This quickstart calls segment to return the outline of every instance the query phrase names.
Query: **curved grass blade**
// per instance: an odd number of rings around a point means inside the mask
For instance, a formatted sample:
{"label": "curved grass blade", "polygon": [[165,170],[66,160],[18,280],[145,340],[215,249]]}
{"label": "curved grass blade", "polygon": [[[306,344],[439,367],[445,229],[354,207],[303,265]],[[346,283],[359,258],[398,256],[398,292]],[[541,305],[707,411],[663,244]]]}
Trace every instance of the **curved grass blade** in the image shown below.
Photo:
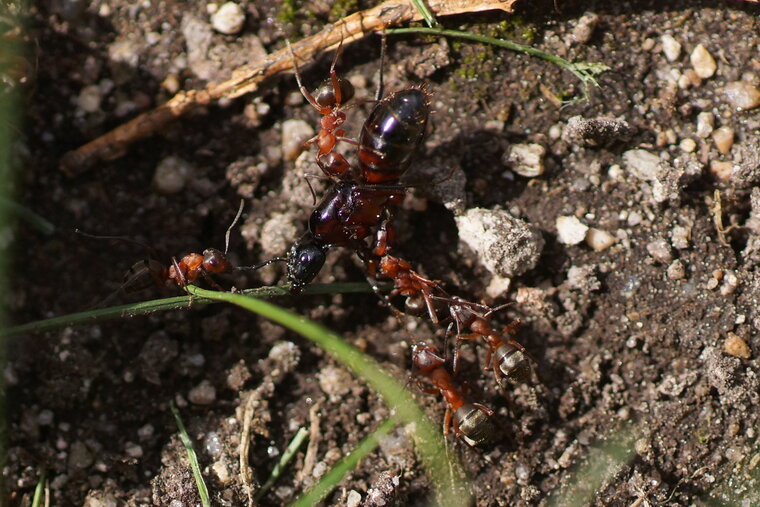
{"label": "curved grass blade", "polygon": [[39,232],[45,235],[52,235],[56,228],[55,225],[40,215],[36,213],[27,207],[17,203],[0,195],[0,208],[2,208],[10,214],[16,215],[20,219],[28,224]]}
{"label": "curved grass blade", "polygon": [[[7,337],[30,333],[49,331],[75,325],[93,324],[109,320],[145,315],[155,312],[190,308],[190,296],[174,297],[122,305],[111,307],[91,310],[33,322],[5,329],[0,329],[0,337]],[[367,283],[314,284],[304,289],[303,294],[310,295],[348,293],[367,293],[373,291]],[[243,294],[259,297],[270,297],[290,295],[289,285],[256,288],[245,290]],[[193,307],[200,307],[209,304],[215,304],[214,300],[202,297],[193,297],[192,303]]]}
{"label": "curved grass blade", "polygon": [[322,501],[338,484],[343,478],[348,473],[352,470],[368,455],[378,446],[381,438],[389,433],[399,423],[393,417],[384,422],[362,440],[356,448],[339,462],[310,489],[293,503],[290,507],[307,507],[315,505]]}
{"label": "curved grass blade", "polygon": [[462,467],[458,460],[447,453],[441,433],[430,421],[403,384],[382,369],[378,363],[325,328],[298,315],[262,300],[242,295],[209,291],[188,285],[188,291],[193,295],[234,304],[271,320],[302,335],[316,344],[382,395],[386,403],[395,413],[395,418],[407,426],[419,452],[420,458],[436,489],[436,499],[439,505],[456,507],[470,504],[471,492]]}
{"label": "curved grass blade", "polygon": [[210,500],[207,487],[202,476],[199,463],[190,438],[185,428],[178,409],[173,400],[170,403],[170,408],[177,424],[179,436],[185,448],[191,467],[201,501],[203,507],[210,507]]}
{"label": "curved grass blade", "polygon": [[412,0],[412,2],[415,7],[422,16],[429,27],[436,27],[440,26],[436,19],[434,15],[427,6],[424,0]]}
{"label": "curved grass blade", "polygon": [[31,507],[41,507],[44,505],[48,505],[46,501],[43,505],[43,498],[45,495],[47,482],[46,471],[43,467],[40,470],[40,475],[34,491],[34,493],[31,504],[30,503]]}
{"label": "curved grass blade", "polygon": [[413,27],[409,28],[389,29],[386,33],[395,34],[417,34],[438,35],[469,40],[502,47],[513,51],[520,52],[541,58],[569,71],[579,79],[584,84],[584,91],[587,91],[589,85],[599,86],[596,76],[610,69],[607,65],[593,62],[571,62],[555,55],[550,54],[533,47],[501,39],[455,30],[436,28]]}

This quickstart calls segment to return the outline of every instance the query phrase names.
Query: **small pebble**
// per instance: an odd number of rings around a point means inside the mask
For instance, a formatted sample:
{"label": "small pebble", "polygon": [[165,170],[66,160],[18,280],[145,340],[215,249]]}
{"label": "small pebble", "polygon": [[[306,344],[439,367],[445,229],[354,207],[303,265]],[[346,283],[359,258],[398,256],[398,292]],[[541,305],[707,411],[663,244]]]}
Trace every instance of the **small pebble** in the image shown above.
{"label": "small pebble", "polygon": [[760,89],[751,83],[746,81],[736,81],[726,85],[724,92],[728,101],[733,107],[748,110],[760,106]]}
{"label": "small pebble", "polygon": [[616,240],[615,236],[606,231],[594,228],[589,228],[585,237],[586,244],[595,251],[599,252],[605,250],[614,244]]}
{"label": "small pebble", "polygon": [[710,278],[707,282],[705,287],[709,290],[713,290],[717,288],[719,284],[719,280],[715,278]]}
{"label": "small pebble", "polygon": [[288,249],[292,243],[294,237],[296,237],[298,232],[294,216],[287,213],[272,213],[271,217],[263,224],[258,240],[264,254],[268,256],[274,256],[283,255]]}
{"label": "small pebble", "polygon": [[687,89],[691,87],[696,87],[700,86],[702,80],[693,69],[686,69],[683,73],[678,79],[678,87],[682,89]]}
{"label": "small pebble", "polygon": [[642,149],[635,149],[624,152],[622,156],[625,167],[631,174],[640,179],[647,181],[651,181],[655,180],[661,171],[659,156]]}
{"label": "small pebble", "polygon": [[94,457],[86,445],[80,441],[75,441],[70,447],[68,459],[68,467],[76,469],[84,469],[90,467],[94,461]]}
{"label": "small pebble", "polygon": [[181,85],[180,80],[177,74],[172,73],[167,75],[167,77],[162,81],[161,86],[163,89],[172,94],[178,93]]}
{"label": "small pebble", "polygon": [[573,216],[559,216],[556,220],[556,226],[560,242],[567,245],[575,245],[580,243],[584,240],[589,229],[585,224],[581,223],[577,217]]}
{"label": "small pebble", "polygon": [[545,168],[543,161],[546,150],[544,147],[538,144],[513,144],[510,148],[504,160],[511,168],[516,173],[525,177],[537,177],[544,173]]}
{"label": "small pebble", "polygon": [[283,122],[282,127],[282,154],[284,159],[290,161],[295,161],[304,149],[304,143],[314,136],[314,130],[310,124],[303,120],[293,119],[288,119]]}
{"label": "small pebble", "polygon": [[317,374],[318,382],[324,393],[328,395],[330,399],[336,401],[343,397],[349,393],[354,383],[353,377],[347,370],[334,366],[328,365]]}
{"label": "small pebble", "polygon": [[579,19],[572,33],[572,37],[575,42],[579,44],[585,44],[592,38],[594,30],[599,23],[600,17],[598,14],[591,12],[587,12]]}
{"label": "small pebble", "polygon": [[685,266],[681,260],[675,260],[667,267],[667,275],[669,279],[674,280],[682,280],[685,276]]}
{"label": "small pebble", "polygon": [[137,459],[143,457],[143,450],[141,446],[132,442],[126,442],[124,447],[125,452],[129,457]]}
{"label": "small pebble", "polygon": [[245,13],[239,5],[233,2],[226,2],[212,15],[211,19],[212,27],[218,32],[229,35],[233,35],[239,32],[242,28],[245,22]]}
{"label": "small pebble", "polygon": [[695,47],[690,56],[690,61],[695,72],[700,78],[705,79],[712,77],[717,69],[717,65],[714,59],[707,49],[701,44],[700,44]]}
{"label": "small pebble", "polygon": [[96,112],[100,109],[100,105],[102,98],[101,88],[97,85],[91,85],[85,87],[81,90],[77,99],[77,103],[79,108],[88,113],[92,113]]}
{"label": "small pebble", "polygon": [[714,177],[720,181],[725,182],[729,182],[732,176],[734,167],[732,163],[725,161],[714,160],[710,162],[709,171]]}
{"label": "small pebble", "polygon": [[214,387],[208,380],[204,380],[195,387],[190,390],[188,394],[188,399],[191,403],[199,405],[208,405],[214,402],[216,398],[216,392]]}
{"label": "small pebble", "polygon": [[732,128],[724,126],[715,130],[712,135],[716,147],[721,154],[728,154],[734,142],[734,132]]}
{"label": "small pebble", "polygon": [[664,264],[669,264],[672,260],[672,253],[670,245],[665,239],[660,239],[648,243],[646,247],[647,251],[655,260]]}
{"label": "small pebble", "polygon": [[701,112],[697,117],[697,136],[702,138],[706,138],[714,131],[715,118],[714,114],[710,112]]}
{"label": "small pebble", "polygon": [[348,492],[345,503],[346,507],[357,507],[361,504],[362,497],[360,493],[354,490]]}
{"label": "small pebble", "polygon": [[721,295],[726,296],[733,294],[739,286],[739,280],[734,271],[730,270],[725,273],[725,275],[723,278],[723,284],[720,289]]}
{"label": "small pebble", "polygon": [[673,62],[679,59],[681,51],[682,46],[675,38],[668,34],[666,34],[661,37],[661,41],[663,49],[663,52],[666,57],[668,61]]}
{"label": "small pebble", "polygon": [[181,158],[176,156],[168,156],[161,160],[156,168],[153,178],[153,186],[156,191],[163,194],[174,194],[180,192],[191,177],[193,172],[193,167],[187,162]]}
{"label": "small pebble", "polygon": [[690,153],[694,152],[697,146],[696,143],[693,139],[689,138],[685,138],[680,142],[679,146],[681,150],[687,153]]}
{"label": "small pebble", "polygon": [[751,351],[748,345],[744,339],[734,333],[729,332],[724,343],[724,348],[725,352],[733,356],[738,357],[743,359],[747,359],[751,357]]}
{"label": "small pebble", "polygon": [[234,477],[230,471],[226,461],[223,458],[214,462],[211,467],[218,479],[221,484],[225,486],[230,484]]}

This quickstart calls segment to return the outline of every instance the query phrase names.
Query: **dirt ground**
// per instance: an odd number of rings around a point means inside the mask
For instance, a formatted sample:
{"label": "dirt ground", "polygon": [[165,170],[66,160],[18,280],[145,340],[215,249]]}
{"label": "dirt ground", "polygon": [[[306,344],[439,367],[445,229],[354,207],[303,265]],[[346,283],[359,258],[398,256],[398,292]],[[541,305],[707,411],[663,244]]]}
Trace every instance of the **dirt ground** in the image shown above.
{"label": "dirt ground", "polygon": [[[459,296],[493,305],[514,302],[494,318],[499,325],[520,318],[519,340],[535,359],[542,382],[514,387],[507,400],[483,365],[485,348],[465,346],[459,380],[468,382],[472,397],[494,409],[505,438],[488,448],[472,448],[450,435],[450,450],[465,462],[478,505],[592,504],[599,505],[759,505],[760,333],[760,109],[738,108],[734,85],[755,94],[760,86],[760,8],[751,2],[519,2],[514,16],[496,12],[442,19],[445,26],[514,40],[572,60],[604,63],[610,67],[586,100],[563,106],[559,100],[583,97],[581,84],[568,72],[537,58],[477,44],[424,36],[390,36],[385,73],[387,91],[426,81],[434,94],[430,133],[409,175],[415,187],[397,218],[396,252]],[[23,323],[92,308],[119,288],[124,271],[147,255],[139,245],[78,237],[72,229],[134,238],[164,253],[162,259],[222,244],[241,197],[246,200],[242,225],[232,232],[230,252],[235,263],[249,265],[284,253],[303,230],[313,202],[302,173],[314,172],[313,153],[292,160],[299,132],[318,125],[318,113],[303,100],[292,77],[269,81],[261,93],[204,110],[135,145],[125,156],[70,179],[57,168],[62,155],[185,89],[199,88],[228,76],[233,68],[308,35],[363,4],[295,3],[240,1],[246,20],[238,35],[224,35],[212,29],[210,2],[41,1],[29,12],[29,79],[25,87],[19,201],[57,226],[49,237],[22,224],[17,227],[12,312],[14,322]],[[379,397],[305,339],[238,310],[217,305],[15,338],[9,343],[9,451],[3,471],[10,505],[28,505],[41,468],[46,469],[52,505],[200,505],[168,403],[175,399],[195,444],[214,505],[245,505],[237,458],[243,398],[256,388],[262,401],[250,456],[255,478],[262,483],[299,427],[319,428],[311,461],[305,446],[261,504],[289,503],[388,415]],[[410,344],[423,339],[442,345],[442,332],[421,318],[401,324],[370,294],[280,298],[275,301],[327,326],[372,355],[404,382],[410,371]],[[403,433],[395,432],[332,493],[327,504],[414,505],[430,500],[430,485]],[[474,250],[459,240],[456,214],[473,207],[508,213],[537,230],[544,243],[536,266],[506,280],[490,272]],[[372,97],[377,83],[380,43],[372,37],[346,46],[337,70],[357,87],[357,97]],[[334,250],[318,281],[362,281],[363,268],[349,251]],[[585,466],[603,443],[625,442],[622,462],[603,467],[606,480],[597,489]],[[543,146],[543,174],[525,177],[515,162],[516,145]],[[257,273],[219,279],[226,286],[251,287],[283,281],[281,265]],[[466,183],[447,208],[429,187],[450,173]],[[328,75],[331,54],[301,68],[309,89]],[[348,133],[355,138],[371,103],[349,110]],[[416,391],[433,418],[443,419],[442,398]],[[178,291],[156,290],[116,298],[119,303],[170,296]],[[571,495],[585,487],[595,492],[585,500]],[[701,43],[709,56],[691,56]]]}

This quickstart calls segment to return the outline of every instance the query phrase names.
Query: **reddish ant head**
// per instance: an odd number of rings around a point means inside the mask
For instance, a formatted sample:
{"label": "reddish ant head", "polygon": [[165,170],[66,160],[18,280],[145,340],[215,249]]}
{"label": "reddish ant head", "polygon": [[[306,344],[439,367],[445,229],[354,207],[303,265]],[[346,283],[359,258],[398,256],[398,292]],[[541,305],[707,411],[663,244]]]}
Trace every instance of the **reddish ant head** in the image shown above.
{"label": "reddish ant head", "polygon": [[319,272],[324,264],[326,257],[326,247],[317,243],[311,232],[306,232],[293,246],[288,254],[287,263],[288,279],[291,284],[291,292],[296,294],[300,292],[304,286],[311,282]]}
{"label": "reddish ant head", "polygon": [[219,250],[211,248],[203,251],[203,260],[202,265],[204,270],[208,273],[216,274],[225,273],[232,270],[232,266],[231,263],[225,254]]}
{"label": "reddish ant head", "polygon": [[348,80],[338,77],[337,80],[340,97],[336,97],[336,95],[332,80],[328,78],[315,90],[314,95],[315,102],[320,106],[333,109],[348,102],[354,95],[354,88]]}
{"label": "reddish ant head", "polygon": [[423,342],[420,343],[414,344],[412,348],[412,359],[414,367],[423,375],[428,375],[434,370],[442,366],[446,361],[438,355],[438,349]]}
{"label": "reddish ant head", "polygon": [[459,431],[467,443],[472,446],[485,445],[495,442],[498,438],[498,430],[488,414],[481,408],[467,402],[455,411],[454,416],[455,426]]}

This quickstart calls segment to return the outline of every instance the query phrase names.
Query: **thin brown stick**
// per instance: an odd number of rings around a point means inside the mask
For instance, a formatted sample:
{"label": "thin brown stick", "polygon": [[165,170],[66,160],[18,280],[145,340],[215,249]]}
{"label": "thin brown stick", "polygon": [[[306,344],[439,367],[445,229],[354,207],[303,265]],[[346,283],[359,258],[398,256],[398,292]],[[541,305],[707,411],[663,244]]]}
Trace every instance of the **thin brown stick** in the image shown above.
{"label": "thin brown stick", "polygon": [[[131,144],[162,130],[166,125],[191,111],[223,99],[231,99],[256,91],[263,80],[292,69],[293,61],[290,51],[286,46],[261,61],[236,69],[229,80],[218,84],[211,84],[203,90],[181,91],[166,103],[144,113],[62,157],[60,167],[67,175],[73,177],[95,166],[99,161],[116,159],[124,155]],[[364,37],[371,33],[409,21],[422,19],[420,13],[415,9],[411,0],[389,0],[373,8],[352,14],[326,27],[318,33],[293,44],[292,49],[300,60],[310,60],[321,52],[332,49],[342,42],[346,44]],[[437,16],[494,10],[512,11],[512,5],[518,0],[432,0],[427,3]]]}

